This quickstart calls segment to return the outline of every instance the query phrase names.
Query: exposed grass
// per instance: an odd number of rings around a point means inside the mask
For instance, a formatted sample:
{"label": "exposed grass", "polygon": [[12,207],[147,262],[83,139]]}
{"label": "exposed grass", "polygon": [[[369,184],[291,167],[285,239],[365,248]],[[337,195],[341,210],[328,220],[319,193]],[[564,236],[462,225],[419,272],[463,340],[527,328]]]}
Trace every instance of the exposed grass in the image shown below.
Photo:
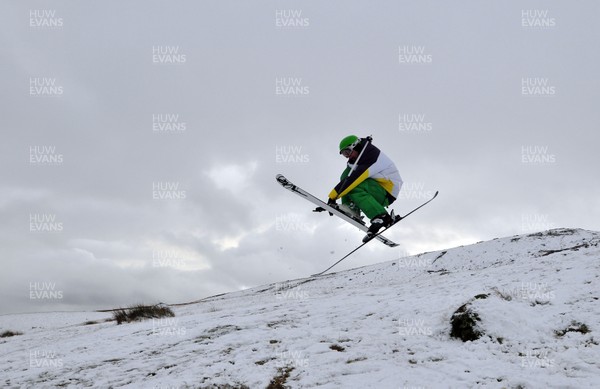
{"label": "exposed grass", "polygon": [[258,361],[256,361],[255,364],[261,366],[269,362],[270,361],[276,359],[274,358],[268,358]]}
{"label": "exposed grass", "polygon": [[290,375],[290,372],[295,368],[291,367],[286,367],[278,369],[278,373],[270,382],[266,389],[286,389],[290,386],[285,385]]}
{"label": "exposed grass", "polygon": [[0,334],[0,338],[4,338],[9,337],[21,335],[23,334],[22,332],[14,331],[13,331],[8,330],[1,333]]}
{"label": "exposed grass", "polygon": [[569,332],[578,332],[582,334],[586,334],[590,331],[589,327],[585,324],[580,323],[575,321],[572,321],[571,325],[563,330],[559,330],[555,331],[555,333],[557,337],[561,337],[565,335]]}
{"label": "exposed grass", "polygon": [[367,357],[358,357],[356,358],[347,360],[346,363],[347,364],[349,364],[362,361],[367,360]]}
{"label": "exposed grass", "polygon": [[337,344],[334,344],[329,347],[329,348],[336,351],[341,352],[345,351],[345,349],[344,347]]}
{"label": "exposed grass", "polygon": [[160,304],[151,306],[147,306],[140,304],[125,308],[116,309],[113,313],[113,317],[117,322],[119,324],[126,322],[139,321],[144,319],[168,317],[174,317],[175,315],[172,310],[168,307]]}
{"label": "exposed grass", "polygon": [[223,326],[218,326],[213,328],[206,331],[201,335],[194,339],[194,343],[207,343],[221,336],[226,335],[233,332],[242,330],[242,328],[237,326],[231,325],[225,325]]}
{"label": "exposed grass", "polygon": [[478,314],[469,308],[469,304],[465,304],[455,311],[451,318],[451,329],[450,336],[461,340],[464,342],[477,340],[483,335],[476,323],[481,320]]}

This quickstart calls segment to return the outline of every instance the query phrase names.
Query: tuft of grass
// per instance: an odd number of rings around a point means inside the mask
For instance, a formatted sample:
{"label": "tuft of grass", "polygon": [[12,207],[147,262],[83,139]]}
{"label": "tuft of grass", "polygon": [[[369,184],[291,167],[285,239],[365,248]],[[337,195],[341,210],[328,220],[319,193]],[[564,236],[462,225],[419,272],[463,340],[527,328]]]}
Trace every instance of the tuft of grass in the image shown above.
{"label": "tuft of grass", "polygon": [[117,321],[117,325],[125,322],[129,323],[130,322],[153,318],[174,317],[175,315],[170,308],[161,304],[146,306],[141,304],[137,304],[127,308],[119,308],[113,312],[113,319]]}
{"label": "tuft of grass", "polygon": [[329,348],[336,351],[341,352],[345,351],[345,349],[344,347],[337,344],[334,344],[329,347]]}
{"label": "tuft of grass", "polygon": [[13,331],[8,330],[1,333],[0,334],[0,338],[12,337],[13,336],[23,335],[23,332]]}
{"label": "tuft of grass", "polygon": [[572,332],[578,332],[582,334],[586,334],[590,332],[590,331],[589,327],[585,324],[579,323],[581,322],[572,321],[571,325],[568,327],[562,330],[556,330],[554,334],[558,337],[562,337],[567,334],[565,333]]}
{"label": "tuft of grass", "polygon": [[470,341],[474,341],[480,338],[483,334],[477,326],[477,322],[481,320],[478,314],[470,309],[468,302],[455,311],[451,318],[451,332],[449,336],[460,339],[464,342]]}
{"label": "tuft of grass", "polygon": [[287,389],[290,387],[285,384],[290,375],[290,373],[294,368],[292,367],[278,368],[278,373],[270,382],[266,389]]}
{"label": "tuft of grass", "polygon": [[356,358],[347,360],[346,363],[347,364],[349,364],[362,361],[367,360],[367,357],[358,357]]}
{"label": "tuft of grass", "polygon": [[[486,299],[491,295],[488,293],[483,293],[476,295],[468,302],[464,304],[455,311],[450,320],[451,328],[450,337],[457,338],[464,342],[477,340],[484,335],[483,331],[479,328],[478,324],[481,320],[477,312],[471,309],[471,304],[474,300],[481,299]],[[497,293],[501,293],[498,290]]]}
{"label": "tuft of grass", "polygon": [[268,358],[258,361],[255,362],[255,365],[257,365],[261,366],[269,362],[270,361],[276,359],[274,358]]}

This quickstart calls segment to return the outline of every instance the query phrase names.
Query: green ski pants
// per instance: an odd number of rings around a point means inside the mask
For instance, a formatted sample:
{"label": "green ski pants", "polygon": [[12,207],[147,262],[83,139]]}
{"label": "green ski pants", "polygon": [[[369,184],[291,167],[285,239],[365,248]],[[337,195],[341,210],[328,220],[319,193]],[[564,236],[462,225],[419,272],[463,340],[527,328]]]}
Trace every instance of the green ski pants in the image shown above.
{"label": "green ski pants", "polygon": [[373,179],[368,178],[361,183],[341,199],[343,204],[354,203],[370,220],[377,216],[387,212],[385,208],[389,205],[389,201],[386,190],[376,181]]}

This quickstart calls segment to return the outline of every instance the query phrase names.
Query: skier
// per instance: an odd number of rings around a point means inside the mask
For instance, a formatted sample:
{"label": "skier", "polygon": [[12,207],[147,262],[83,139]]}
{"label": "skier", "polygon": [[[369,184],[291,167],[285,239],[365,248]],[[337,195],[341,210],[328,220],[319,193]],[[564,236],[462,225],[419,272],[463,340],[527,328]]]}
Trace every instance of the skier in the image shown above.
{"label": "skier", "polygon": [[381,229],[392,224],[393,220],[391,215],[385,209],[396,200],[403,182],[395,165],[380,149],[373,145],[371,137],[359,138],[353,134],[342,139],[339,145],[339,153],[348,159],[347,166],[341,176],[341,180],[329,194],[328,205],[337,206],[336,200],[341,199],[342,203],[340,209],[355,216],[360,216],[360,210],[369,218],[371,223],[363,241],[367,241]]}

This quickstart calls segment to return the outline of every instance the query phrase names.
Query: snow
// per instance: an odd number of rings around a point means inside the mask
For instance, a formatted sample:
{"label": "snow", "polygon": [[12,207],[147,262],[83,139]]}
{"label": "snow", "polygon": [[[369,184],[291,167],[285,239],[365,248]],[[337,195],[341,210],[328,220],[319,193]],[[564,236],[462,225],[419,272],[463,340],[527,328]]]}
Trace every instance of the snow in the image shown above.
{"label": "snow", "polygon": [[[64,312],[0,316],[0,331],[19,331],[24,334],[0,339],[0,386],[9,388],[30,387],[86,387],[165,388],[232,387],[264,388],[282,370],[290,371],[286,384],[291,387],[348,388],[451,388],[475,387],[496,388],[583,388],[600,386],[599,323],[600,233],[584,230],[558,229],[536,234],[502,238],[463,247],[428,253],[319,277],[287,281],[173,306],[175,317],[117,325],[106,312]],[[450,337],[450,318],[459,307],[466,303],[481,317],[478,326],[484,334],[479,340],[464,342]],[[573,331],[587,325],[587,333]],[[486,298],[473,298],[484,293]]]}

